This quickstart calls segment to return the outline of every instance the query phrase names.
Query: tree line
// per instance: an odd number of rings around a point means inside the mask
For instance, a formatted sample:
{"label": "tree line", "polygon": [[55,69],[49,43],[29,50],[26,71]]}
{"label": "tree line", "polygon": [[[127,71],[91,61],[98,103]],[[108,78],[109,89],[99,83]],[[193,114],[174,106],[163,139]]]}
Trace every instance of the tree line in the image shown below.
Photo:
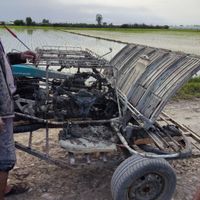
{"label": "tree line", "polygon": [[20,20],[18,19],[13,21],[13,24],[17,26],[32,26],[41,25],[50,24],[48,19],[43,19],[41,23],[37,23],[34,21],[33,21],[31,17],[26,17],[26,19],[25,20],[21,20],[20,18]]}
{"label": "tree line", "polygon": [[113,25],[112,23],[103,22],[103,18],[101,14],[97,14],[96,17],[96,23],[92,24],[84,23],[52,23],[47,19],[43,19],[40,23],[33,21],[31,17],[28,17],[24,20],[16,20],[12,23],[17,26],[45,26],[62,27],[66,27],[83,28],[127,28],[138,28],[157,29],[167,29],[170,27],[167,25],[162,26],[160,25],[148,25],[143,23],[141,24],[136,23],[132,24]]}

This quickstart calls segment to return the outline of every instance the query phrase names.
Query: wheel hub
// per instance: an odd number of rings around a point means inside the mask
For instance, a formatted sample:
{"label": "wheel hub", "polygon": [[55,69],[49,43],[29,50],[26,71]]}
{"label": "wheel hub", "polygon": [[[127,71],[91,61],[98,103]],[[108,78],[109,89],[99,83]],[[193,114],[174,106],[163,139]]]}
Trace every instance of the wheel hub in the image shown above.
{"label": "wheel hub", "polygon": [[154,200],[159,196],[162,191],[164,187],[164,178],[157,174],[148,174],[146,175],[141,177],[135,182],[132,185],[129,189],[129,199],[132,200],[146,200],[146,199],[150,200]]}

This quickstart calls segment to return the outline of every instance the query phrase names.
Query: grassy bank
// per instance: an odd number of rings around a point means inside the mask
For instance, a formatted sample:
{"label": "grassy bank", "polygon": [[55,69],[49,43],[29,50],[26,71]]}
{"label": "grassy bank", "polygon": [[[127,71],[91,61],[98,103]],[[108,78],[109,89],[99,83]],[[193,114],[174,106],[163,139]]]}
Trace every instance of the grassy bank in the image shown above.
{"label": "grassy bank", "polygon": [[200,98],[200,77],[197,77],[192,79],[176,94],[175,99],[185,99]]}
{"label": "grassy bank", "polygon": [[82,30],[88,30],[88,31],[92,30],[99,31],[103,31],[120,32],[126,32],[131,33],[131,32],[135,33],[150,32],[155,32],[172,33],[182,32],[185,33],[200,33],[200,30],[188,29],[152,29],[142,28],[144,29],[140,28],[79,28],[69,27],[64,29]]}
{"label": "grassy bank", "polygon": [[[153,32],[166,33],[164,34],[169,33],[175,34],[178,33],[198,33],[199,35],[200,31],[200,30],[186,29],[162,29],[138,28],[115,28],[117,27],[109,28],[85,28],[67,27],[63,27],[45,26],[17,26],[11,25],[8,27],[16,29],[61,29],[66,30],[64,29],[71,30],[75,30],[92,31],[105,31],[112,32],[135,33],[148,33]],[[3,26],[0,26],[0,28],[3,28]]]}

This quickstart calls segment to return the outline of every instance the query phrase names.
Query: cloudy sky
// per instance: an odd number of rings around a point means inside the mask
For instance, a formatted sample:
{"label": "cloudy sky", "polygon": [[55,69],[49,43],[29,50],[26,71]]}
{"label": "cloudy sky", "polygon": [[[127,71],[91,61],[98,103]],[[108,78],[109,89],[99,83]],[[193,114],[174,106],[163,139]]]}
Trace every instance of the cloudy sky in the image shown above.
{"label": "cloudy sky", "polygon": [[47,18],[52,22],[69,22],[76,23],[80,22],[95,23],[95,17],[97,13],[102,14],[104,22],[116,24],[131,23],[161,24],[176,25],[181,25],[179,24],[187,25],[200,24],[200,0],[0,0],[0,21],[6,21],[18,19],[24,19],[29,16],[35,21],[40,22],[43,18]]}

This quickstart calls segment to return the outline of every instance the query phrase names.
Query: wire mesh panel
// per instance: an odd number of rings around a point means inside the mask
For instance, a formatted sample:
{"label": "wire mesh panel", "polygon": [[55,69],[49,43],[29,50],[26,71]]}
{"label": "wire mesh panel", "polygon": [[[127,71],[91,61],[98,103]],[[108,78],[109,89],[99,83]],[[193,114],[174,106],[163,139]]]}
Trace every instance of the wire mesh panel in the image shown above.
{"label": "wire mesh panel", "polygon": [[39,48],[36,50],[39,56],[38,60],[36,64],[37,65],[43,65],[60,66],[68,68],[72,67],[79,68],[79,67],[84,68],[105,68],[110,66],[110,65],[107,60],[104,59],[99,56],[93,52],[87,49],[83,49],[79,47],[61,46],[44,46],[43,48]]}

